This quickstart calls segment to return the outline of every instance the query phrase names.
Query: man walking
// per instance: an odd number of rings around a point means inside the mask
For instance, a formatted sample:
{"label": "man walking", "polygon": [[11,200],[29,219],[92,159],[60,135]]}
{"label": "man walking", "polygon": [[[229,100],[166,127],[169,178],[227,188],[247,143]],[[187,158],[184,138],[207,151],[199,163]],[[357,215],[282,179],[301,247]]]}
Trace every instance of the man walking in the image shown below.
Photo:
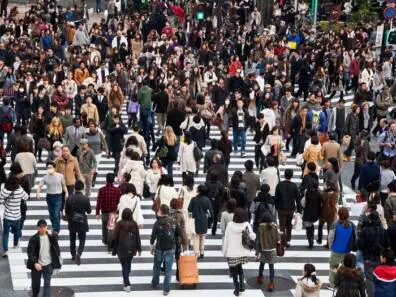
{"label": "man walking", "polygon": [[73,125],[66,128],[65,134],[64,136],[65,144],[70,148],[72,156],[76,156],[79,149],[80,139],[84,137],[85,132],[85,128],[81,126],[81,122],[80,118],[77,117],[73,119]]}
{"label": "man walking", "polygon": [[[82,193],[84,189],[84,183],[81,181],[77,181],[75,187],[75,194],[69,197],[67,201],[65,211],[68,218],[68,227],[70,235],[70,252],[72,256],[72,260],[75,260],[77,265],[81,265],[81,256],[83,252],[85,245],[86,234],[89,230],[88,220],[86,214],[91,214],[91,207],[90,203],[89,198]],[[76,235],[78,234],[79,244],[78,251],[76,254]]]}
{"label": "man walking", "polygon": [[172,272],[173,258],[175,254],[176,243],[176,239],[181,236],[180,228],[169,216],[169,206],[162,204],[158,213],[157,212],[158,218],[153,227],[150,241],[151,249],[151,254],[154,255],[154,262],[152,284],[152,288],[157,288],[159,284],[159,277],[162,263],[164,263],[165,271],[165,276],[163,286],[163,295],[169,295]]}
{"label": "man walking", "polygon": [[57,237],[47,232],[47,224],[44,219],[40,219],[37,224],[37,233],[30,238],[27,249],[28,258],[27,263],[27,268],[31,270],[31,275],[32,297],[38,297],[40,291],[41,275],[44,279],[44,292],[43,297],[50,297],[50,286],[53,269],[61,269],[61,264],[59,259],[60,255],[60,251],[57,239]]}
{"label": "man walking", "polygon": [[109,244],[108,251],[110,251],[110,247],[111,239],[109,240],[109,236],[107,228],[110,213],[115,213],[122,193],[119,188],[114,186],[115,174],[109,172],[106,176],[106,185],[99,189],[97,200],[96,209],[96,219],[99,220],[99,215],[101,212],[102,230],[102,241],[105,245]]}
{"label": "man walking", "polygon": [[285,180],[280,182],[277,186],[275,192],[275,206],[279,217],[280,229],[284,234],[283,238],[283,242],[286,247],[290,247],[291,236],[292,228],[292,221],[294,213],[296,209],[296,205],[298,205],[299,193],[297,185],[291,181],[293,174],[293,169],[285,169]]}
{"label": "man walking", "polygon": [[95,154],[91,148],[89,148],[88,144],[88,140],[84,138],[83,137],[80,141],[80,149],[77,156],[79,164],[79,166],[85,185],[85,195],[90,198],[93,176],[94,172],[97,165]]}
{"label": "man walking", "polygon": [[123,147],[124,140],[124,136],[128,131],[124,124],[122,123],[119,115],[114,115],[113,118],[113,123],[111,127],[108,129],[109,151],[110,150],[112,154],[112,156],[115,160],[115,164],[114,173],[118,173],[119,165],[120,158]]}

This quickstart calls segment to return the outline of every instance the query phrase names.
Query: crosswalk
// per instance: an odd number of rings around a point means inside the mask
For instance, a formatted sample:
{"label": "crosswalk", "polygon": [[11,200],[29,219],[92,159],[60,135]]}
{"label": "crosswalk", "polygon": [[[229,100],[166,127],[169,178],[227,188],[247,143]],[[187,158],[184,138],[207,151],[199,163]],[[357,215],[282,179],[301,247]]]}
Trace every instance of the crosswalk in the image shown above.
{"label": "crosswalk", "polygon": [[[119,296],[129,295],[122,291],[122,282],[121,267],[117,258],[108,253],[101,241],[101,222],[95,219],[94,212],[88,217],[90,230],[87,236],[85,249],[82,258],[82,265],[78,266],[71,260],[67,223],[63,221],[59,238],[59,243],[63,260],[63,266],[59,273],[53,276],[52,286],[67,286],[76,292],[75,297],[108,296],[113,296],[115,292]],[[204,297],[216,294],[231,294],[233,286],[232,281],[228,274],[228,267],[226,261],[221,252],[221,235],[212,236],[208,233],[205,245],[205,258],[199,261],[200,283],[196,290],[187,292],[191,296],[197,296]],[[320,246],[315,246],[314,250],[306,250],[307,242],[304,230],[293,231],[291,246],[275,266],[276,271],[291,278],[295,282],[299,278],[304,264],[310,262],[315,265],[319,277],[323,283],[328,283],[328,265],[329,251]],[[37,200],[33,188],[32,199],[27,203],[28,211],[22,238],[18,249],[9,248],[9,262],[14,290],[29,290],[30,284],[30,274],[25,265],[28,239],[36,232],[36,223],[39,218],[45,218],[49,222],[44,190],[40,195],[41,200]],[[153,258],[149,252],[149,240],[155,217],[151,209],[152,202],[144,199],[142,206],[145,223],[141,233],[143,251],[141,257],[135,257],[132,264],[131,281],[132,291],[139,291],[139,296],[159,296],[162,291],[153,291],[150,286],[153,266]],[[91,207],[95,209],[98,189],[105,184],[105,175],[114,170],[114,159],[102,158],[99,168],[96,186],[92,189],[91,200]],[[244,171],[244,162],[248,159],[254,160],[254,148],[253,135],[249,133],[247,137],[246,155],[243,159],[239,155],[233,155],[229,167],[229,175],[238,170]],[[286,164],[279,167],[282,179],[285,169],[290,168],[294,170],[293,182],[300,183],[301,168],[296,165],[296,160],[287,153]],[[257,275],[259,263],[253,260],[244,266],[247,275]],[[262,288],[248,286],[243,296],[263,296]],[[182,296],[183,292],[179,288],[174,276],[172,282],[172,296]],[[174,180],[176,189],[181,186],[182,179],[179,171],[174,170]],[[344,194],[344,200],[347,205],[354,202],[354,193],[350,191]],[[46,172],[44,163],[39,163],[37,183]],[[210,137],[220,139],[220,131],[212,127]],[[197,184],[204,182],[205,177],[201,170],[195,180]],[[294,288],[289,288],[283,296],[291,296]],[[322,296],[331,296],[332,292],[324,290]],[[122,117],[125,123],[127,115],[124,110]],[[7,160],[6,171],[8,171],[11,161]],[[44,161],[47,153],[43,153]],[[210,147],[206,146],[204,152]]]}

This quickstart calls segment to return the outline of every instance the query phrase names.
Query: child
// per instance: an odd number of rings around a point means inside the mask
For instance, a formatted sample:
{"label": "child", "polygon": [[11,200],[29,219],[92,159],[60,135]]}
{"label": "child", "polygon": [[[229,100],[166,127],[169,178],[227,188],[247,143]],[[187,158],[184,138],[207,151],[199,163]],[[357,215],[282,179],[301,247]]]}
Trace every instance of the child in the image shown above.
{"label": "child", "polygon": [[310,264],[305,264],[304,267],[304,274],[303,278],[299,279],[294,295],[294,297],[318,297],[320,293],[321,284],[319,279],[316,276],[316,269],[314,265]]}
{"label": "child", "polygon": [[131,96],[129,101],[128,104],[128,110],[127,108],[128,116],[128,127],[130,128],[135,125],[137,124],[138,118],[137,120],[137,116],[139,113],[139,109],[140,105],[139,104],[136,96]]}

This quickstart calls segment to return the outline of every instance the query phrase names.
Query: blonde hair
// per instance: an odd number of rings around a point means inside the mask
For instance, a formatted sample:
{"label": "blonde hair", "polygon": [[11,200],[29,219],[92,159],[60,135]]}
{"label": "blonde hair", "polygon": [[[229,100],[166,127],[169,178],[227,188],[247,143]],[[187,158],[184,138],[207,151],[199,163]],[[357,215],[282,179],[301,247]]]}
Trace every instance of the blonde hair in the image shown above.
{"label": "blonde hair", "polygon": [[[49,134],[59,136],[59,135],[63,135],[64,129],[63,131],[63,126],[61,122],[59,117],[58,116],[54,116],[51,121],[51,122],[48,126],[48,130]],[[56,120],[59,124],[56,126],[55,124]]]}
{"label": "blonde hair", "polygon": [[172,145],[172,146],[176,144],[176,136],[174,132],[172,127],[170,126],[166,126],[164,136],[167,145]]}

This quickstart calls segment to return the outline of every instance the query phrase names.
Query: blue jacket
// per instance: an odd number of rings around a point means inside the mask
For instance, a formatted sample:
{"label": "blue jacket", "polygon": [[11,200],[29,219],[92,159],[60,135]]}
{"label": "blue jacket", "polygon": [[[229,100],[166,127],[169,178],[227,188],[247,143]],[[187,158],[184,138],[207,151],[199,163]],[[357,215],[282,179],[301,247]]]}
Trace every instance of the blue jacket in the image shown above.
{"label": "blue jacket", "polygon": [[373,274],[373,280],[375,287],[374,293],[374,297],[394,297],[396,293],[396,266],[383,265],[379,265],[374,269]]}
{"label": "blue jacket", "polygon": [[[325,113],[322,111],[318,111],[310,110],[307,114],[306,118],[308,123],[313,126],[314,126],[313,120],[314,122],[314,116],[317,114],[319,114],[319,120],[318,118],[319,124],[318,122],[319,126],[316,129],[320,132],[327,132],[327,119]],[[311,127],[314,128],[316,127]]]}
{"label": "blue jacket", "polygon": [[341,254],[348,253],[351,251],[350,246],[350,241],[354,235],[353,232],[354,232],[354,228],[352,224],[351,223],[349,227],[344,226],[338,222],[337,221],[334,232],[335,230],[334,240],[331,247],[331,250],[336,253]]}
{"label": "blue jacket", "polygon": [[372,183],[376,181],[380,182],[380,169],[378,165],[376,163],[372,162],[368,162],[362,166],[359,181],[358,189],[361,190],[362,188],[366,188],[369,183]]}
{"label": "blue jacket", "polygon": [[44,50],[47,50],[52,47],[53,40],[52,36],[44,35],[42,37],[41,35],[40,41],[41,45]]}
{"label": "blue jacket", "polygon": [[291,42],[296,42],[298,48],[300,46],[301,40],[299,35],[297,34],[294,36],[291,34],[288,35],[288,40]]}

